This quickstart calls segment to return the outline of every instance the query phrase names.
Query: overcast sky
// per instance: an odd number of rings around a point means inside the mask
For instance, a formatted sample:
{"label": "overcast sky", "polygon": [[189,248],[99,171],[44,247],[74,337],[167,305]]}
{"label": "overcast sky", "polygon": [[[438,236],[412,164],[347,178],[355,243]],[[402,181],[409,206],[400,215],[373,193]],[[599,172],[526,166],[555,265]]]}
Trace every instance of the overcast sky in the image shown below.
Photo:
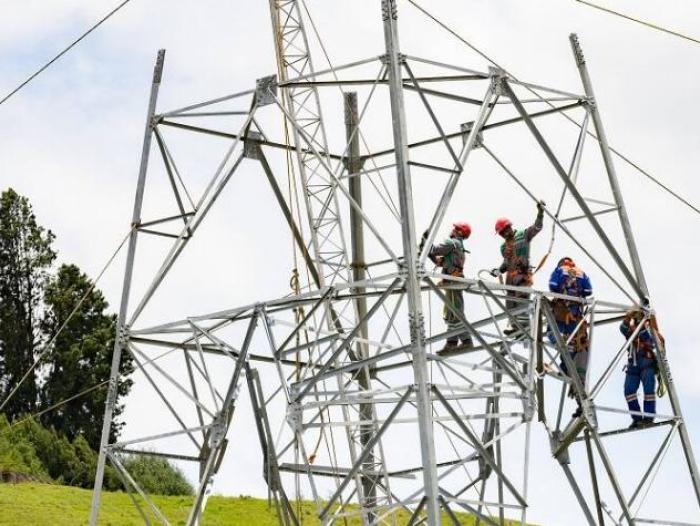
{"label": "overcast sky", "polygon": [[[153,62],[158,48],[168,49],[159,111],[252,87],[255,79],[276,72],[267,1],[182,0],[177,2],[134,0],[124,10],[0,108],[0,188],[12,187],[30,198],[40,222],[55,231],[61,262],[74,262],[94,277],[128,229]],[[700,46],[583,7],[572,0],[448,0],[422,3],[519,78],[578,93],[581,89],[567,38],[572,31],[580,36],[609,138],[614,145],[693,203],[700,202],[697,167],[700,163],[697,93],[700,82]],[[176,268],[160,303],[147,314],[149,320],[162,321],[286,294],[291,263],[290,239],[260,172],[249,170],[233,181],[225,204]],[[696,449],[700,448],[700,359],[692,329],[697,323],[700,286],[694,272],[700,249],[696,234],[699,217],[618,162],[620,177],[650,288],[668,344],[671,363]],[[0,97],[6,93],[113,6],[113,1],[0,0]],[[451,208],[445,221],[466,219],[473,223],[471,273],[498,265],[497,242],[491,232],[493,218],[510,214],[519,224],[533,219],[533,204],[490,181],[494,166],[480,158],[473,160],[481,177],[460,187],[459,206]],[[383,53],[378,0],[307,0],[335,65]],[[571,494],[549,453],[545,433],[535,431],[531,521],[549,525],[580,524]],[[236,441],[216,482],[217,493],[266,495],[250,413],[246,401],[242,402],[231,432]],[[405,2],[399,2],[403,51],[484,71],[489,64],[426,19]],[[700,5],[691,1],[617,0],[606,5],[696,37],[700,36]],[[150,426],[158,430],[158,408],[147,388],[138,382],[126,406],[127,435],[134,436]],[[224,150],[222,146],[192,141],[179,143],[183,163],[200,183],[214,169]],[[535,174],[543,164],[531,155],[532,145],[511,145],[512,136],[504,136],[495,149],[523,172]],[[119,303],[123,260],[118,260],[100,284],[114,309]],[[430,182],[422,181],[416,195],[417,219],[421,228],[428,216],[421,210],[432,207]],[[622,372],[616,372],[620,388],[605,400],[623,408]],[[568,138],[571,127],[565,123],[548,125],[547,131]],[[622,464],[636,462],[635,451],[620,451]],[[546,250],[546,233],[535,246],[536,259]],[[600,276],[588,269],[601,291],[609,292]],[[145,285],[146,270],[137,271],[136,287]],[[659,493],[659,500],[673,495],[672,483]],[[156,190],[146,198],[156,208],[160,193]],[[533,181],[533,186],[546,195],[548,183]],[[333,118],[338,122],[343,114],[339,106]],[[668,410],[667,398],[660,403],[660,411]],[[563,241],[556,250],[572,250]],[[413,128],[408,135],[426,136]]]}

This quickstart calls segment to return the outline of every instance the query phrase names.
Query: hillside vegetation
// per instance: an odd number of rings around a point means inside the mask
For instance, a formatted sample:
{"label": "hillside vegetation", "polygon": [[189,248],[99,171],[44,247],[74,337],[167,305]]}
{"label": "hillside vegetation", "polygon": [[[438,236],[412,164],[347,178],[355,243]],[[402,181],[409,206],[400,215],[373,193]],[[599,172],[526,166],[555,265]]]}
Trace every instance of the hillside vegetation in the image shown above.
{"label": "hillside vegetation", "polygon": [[[0,484],[0,526],[76,526],[86,524],[90,507],[91,491],[83,489],[38,483]],[[214,496],[208,502],[203,520],[203,526],[279,526],[273,509],[269,509],[266,500],[247,497],[234,498]],[[145,523],[125,492],[104,492],[100,518],[100,526],[141,526]],[[184,525],[188,508],[192,501],[191,497],[177,496],[155,496],[153,500],[173,526]],[[320,523],[312,517],[311,503],[303,503],[304,526],[315,526]],[[462,525],[469,526],[474,524],[473,518],[459,515]],[[404,524],[409,520],[404,514],[398,523]],[[357,526],[359,522],[349,521],[349,526]],[[446,518],[442,524],[452,525]],[[516,522],[507,522],[508,526],[515,526]],[[157,524],[150,512],[148,517]]]}

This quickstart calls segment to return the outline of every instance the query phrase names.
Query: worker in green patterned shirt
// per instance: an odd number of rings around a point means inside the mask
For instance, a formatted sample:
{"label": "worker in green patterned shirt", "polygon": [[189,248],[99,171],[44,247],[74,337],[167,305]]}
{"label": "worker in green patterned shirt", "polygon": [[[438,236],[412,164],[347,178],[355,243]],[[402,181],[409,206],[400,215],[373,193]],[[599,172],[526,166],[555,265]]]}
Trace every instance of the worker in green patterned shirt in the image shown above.
{"label": "worker in green patterned shirt", "polygon": [[[467,223],[455,223],[448,239],[440,244],[432,246],[428,254],[431,261],[442,268],[442,274],[459,278],[464,278],[465,253],[469,253],[464,247],[464,242],[471,236],[471,226]],[[440,285],[445,287],[445,304],[443,312],[448,331],[453,332],[447,339],[443,351],[455,350],[460,347],[460,340],[463,348],[473,347],[472,339],[469,331],[455,332],[465,326],[457,312],[464,314],[464,301],[463,292],[458,283],[448,279],[440,281]],[[428,230],[423,235],[420,246],[421,251],[428,237]]]}
{"label": "worker in green patterned shirt", "polygon": [[[533,283],[533,275],[530,263],[530,244],[532,240],[542,229],[545,203],[541,200],[537,204],[537,216],[533,225],[523,230],[514,229],[511,221],[505,217],[497,219],[495,227],[496,233],[505,240],[500,249],[504,260],[498,269],[493,269],[491,273],[495,276],[506,274],[506,285],[521,287],[531,287]],[[517,291],[507,291],[506,310],[511,311],[525,304],[517,299],[525,299],[529,297],[528,293]],[[527,315],[521,315],[516,318],[522,326],[528,326]],[[511,322],[504,332],[509,335],[518,330]]]}

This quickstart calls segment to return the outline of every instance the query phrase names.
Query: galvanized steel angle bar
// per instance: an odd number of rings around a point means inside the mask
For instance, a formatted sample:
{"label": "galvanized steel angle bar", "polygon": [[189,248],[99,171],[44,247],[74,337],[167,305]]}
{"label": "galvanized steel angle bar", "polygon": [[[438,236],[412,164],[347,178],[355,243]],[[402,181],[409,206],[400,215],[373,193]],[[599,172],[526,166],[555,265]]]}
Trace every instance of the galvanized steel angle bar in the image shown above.
{"label": "galvanized steel angle bar", "polygon": [[[462,171],[463,167],[454,150],[446,137],[442,126],[427,98],[424,91],[421,87],[408,64],[404,63],[403,65],[418,93],[420,98],[434,125],[439,134],[455,165],[454,171]],[[483,104],[482,100],[477,103]]]}
{"label": "galvanized steel angle bar", "polygon": [[435,394],[441,403],[450,414],[456,423],[468,437],[473,446],[492,469],[504,483],[511,493],[521,506],[527,506],[526,502],[507,476],[503,473],[487,449],[463,421],[459,414],[453,408],[436,387],[432,386],[432,390]]}
{"label": "galvanized steel angle bar", "polygon": [[[133,325],[165,277],[191,237],[188,232],[194,233],[221,192],[235,172],[243,158],[243,154],[241,154],[227,173],[220,182],[217,188],[210,198],[208,195],[213,185],[219,177],[224,165],[223,162],[208,186],[198,204],[196,214],[188,219],[187,223],[179,237],[175,242],[142,298],[140,302],[132,314],[128,325]],[[238,145],[239,141],[237,139],[234,144],[227,154],[224,164],[228,159],[229,155],[233,153],[234,148]],[[209,200],[205,201],[208,196]]]}
{"label": "galvanized steel angle bar", "polygon": [[[144,365],[150,364],[154,368],[179,391],[184,395],[192,402],[199,407],[211,417],[215,417],[214,413],[194,396],[183,386],[166,371],[155,363],[154,360],[148,360],[145,354],[132,344],[128,344],[127,348],[132,356],[139,366],[139,368],[148,378],[148,373],[145,372]],[[160,391],[159,394],[165,403],[169,405],[168,401]],[[147,359],[146,363],[142,363],[139,359],[139,357]],[[159,391],[154,382],[153,384],[154,388]],[[172,414],[176,414],[174,409]]]}
{"label": "galvanized steel angle bar", "polygon": [[[335,179],[333,188],[340,189],[350,204],[361,216],[364,222],[387,253],[398,265],[398,258],[391,249],[379,231],[374,225],[366,214],[351,196],[346,188]],[[298,126],[293,120],[279,100],[276,101],[282,112],[287,116],[295,129],[299,131],[301,136],[305,141],[307,145],[319,159],[319,163],[330,176],[333,177],[333,171],[324,161],[320,159],[321,154],[315,149],[313,145],[308,139],[305,131]]]}
{"label": "galvanized steel angle bar", "polygon": [[175,117],[192,110],[230,100],[254,94],[255,90],[253,89],[243,91],[195,104],[174,110],[162,113],[156,116],[158,122],[162,121],[163,118],[168,117]]}
{"label": "galvanized steel angle bar", "polygon": [[562,179],[570,192],[583,212],[588,216],[590,223],[627,280],[643,301],[646,298],[647,294],[635,277],[631,272],[602,227],[595,218],[592,213],[586,202],[571,181],[546,141],[532,120],[507,82],[501,83],[506,93],[513,101],[515,107],[522,117],[531,133],[542,149],[557,173]]}
{"label": "galvanized steel angle bar", "polygon": [[113,449],[117,450],[129,445],[155,441],[176,436],[197,432],[208,429],[211,425],[201,426],[189,427],[185,429],[160,433],[153,435],[131,439],[118,441],[108,446],[108,450]]}
{"label": "galvanized steel angle bar", "polygon": [[115,470],[125,489],[132,503],[137,510],[143,521],[146,526],[151,526],[151,522],[133,493],[131,485],[121,471],[117,468]]}
{"label": "galvanized steel angle bar", "polygon": [[[631,496],[627,505],[631,508],[637,498],[640,494],[645,484],[651,475],[655,468],[659,467],[663,459],[667,452],[674,434],[677,430],[677,424],[673,424],[670,429],[653,458],[651,462]],[[622,520],[623,516],[622,516],[617,520]],[[638,510],[642,503],[640,502]],[[651,484],[653,483],[653,478]]]}
{"label": "galvanized steel angle bar", "polygon": [[[175,164],[171,154],[157,126],[153,129],[163,162],[179,209],[184,222],[186,223],[185,217],[194,212],[186,212],[183,205],[179,190],[175,181],[176,176],[182,187],[193,209],[195,206]],[[141,226],[144,226],[142,222]]]}
{"label": "galvanized steel angle bar", "polygon": [[[559,227],[569,238],[593,263],[630,301],[635,301],[630,294],[593,255],[569,229],[550,212],[545,207],[545,214],[559,226]],[[507,175],[513,179],[516,184],[536,203],[538,199],[520,180],[492,151],[485,143],[481,146],[489,155],[504,171]],[[576,191],[575,187],[568,182],[568,176],[563,179],[568,183],[569,191],[572,187]],[[580,194],[575,194],[580,197]]]}
{"label": "galvanized steel angle bar", "polygon": [[409,387],[400,399],[392,411],[385,420],[381,427],[377,430],[376,434],[369,440],[365,447],[356,460],[350,471],[343,480],[338,488],[330,498],[320,514],[322,520],[327,514],[349,482],[352,475],[360,469],[366,456],[368,456],[389,426],[393,422],[413,390],[413,387]]}
{"label": "galvanized steel angle bar", "polygon": [[359,333],[362,323],[369,321],[374,315],[378,309],[398,285],[401,278],[395,278],[394,280],[384,292],[369,309],[365,318],[358,323],[348,334],[338,347],[325,362],[315,376],[304,383],[296,397],[296,400],[300,400],[320,378],[318,378],[332,368],[336,359],[345,351],[352,355],[351,345],[354,341],[355,336]]}
{"label": "galvanized steel angle bar", "polygon": [[451,175],[444,189],[437,208],[431,220],[428,230],[429,233],[424,246],[419,256],[419,260],[422,265],[425,262],[428,252],[435,238],[438,229],[443,219],[457,184],[466,164],[469,155],[476,143],[478,135],[490,114],[490,108],[489,104],[494,96],[494,83],[490,82],[485,94],[483,103],[480,108],[479,113],[459,156],[459,162],[462,168]]}
{"label": "galvanized steel angle bar", "polygon": [[126,348],[133,358],[137,365],[137,366],[149,383],[153,388],[166,406],[176,420],[182,428],[188,435],[190,439],[198,449],[202,446],[193,435],[181,417],[161,390],[151,376],[145,369],[142,363],[134,354],[131,348],[128,345]]}
{"label": "galvanized steel angle bar", "polygon": [[110,460],[116,468],[128,481],[146,503],[159,521],[162,524],[166,526],[170,526],[170,522],[166,518],[159,509],[148,496],[128,472],[120,461],[117,456],[107,452]]}
{"label": "galvanized steel angle bar", "polygon": [[273,350],[275,356],[280,357],[285,351],[288,345],[301,330],[308,330],[306,326],[307,322],[313,317],[316,311],[334,291],[332,288],[329,288],[304,316],[297,324],[297,327],[291,332],[280,346],[279,348]]}
{"label": "galvanized steel angle bar", "polygon": [[522,389],[527,390],[527,385],[517,369],[513,368],[504,358],[500,353],[496,351],[466,319],[462,313],[456,309],[447,301],[445,296],[433,282],[430,278],[426,277],[424,280],[438,297],[445,303],[453,314],[463,323],[465,327],[503,369]]}
{"label": "galvanized steel angle bar", "polygon": [[[328,151],[327,140],[323,123],[319,98],[316,89],[312,87],[300,89],[284,89],[283,98],[289,111],[284,113],[292,123],[299,169],[304,188],[314,185],[321,172],[318,161],[301,150],[300,134],[304,134],[304,138],[314,150]],[[302,17],[298,2],[294,1],[284,4],[275,0],[271,0],[270,6],[281,80],[283,82],[289,79],[287,68],[292,68],[297,75],[310,74],[314,79],[314,73]],[[307,206],[308,221],[311,226],[312,245],[320,266],[322,262],[323,241],[318,239],[319,218],[323,218],[326,210],[332,207],[332,215],[339,218],[338,205],[335,187],[336,180],[325,189],[327,197],[319,199],[322,205],[320,210],[315,208],[309,198],[308,192],[304,192]],[[338,231],[334,234],[340,238],[334,245],[342,247],[342,260],[347,267],[348,260],[342,224],[337,220]],[[292,63],[288,59],[289,49],[285,42],[298,48],[302,57],[300,66]],[[340,278],[346,280],[349,275],[349,266],[346,277],[334,271],[329,274],[334,279]],[[323,286],[326,272],[320,267],[319,271]],[[311,119],[308,123],[304,123],[303,119]],[[305,128],[312,127],[310,134]]]}
{"label": "galvanized steel angle bar", "polygon": [[698,504],[700,507],[700,475],[685,421],[682,415],[680,404],[671,372],[666,350],[665,340],[660,334],[658,328],[658,322],[654,313],[652,314],[651,321],[651,330],[657,351],[657,359],[659,370],[667,388],[670,403],[675,416],[679,419],[678,429],[681,442]]}

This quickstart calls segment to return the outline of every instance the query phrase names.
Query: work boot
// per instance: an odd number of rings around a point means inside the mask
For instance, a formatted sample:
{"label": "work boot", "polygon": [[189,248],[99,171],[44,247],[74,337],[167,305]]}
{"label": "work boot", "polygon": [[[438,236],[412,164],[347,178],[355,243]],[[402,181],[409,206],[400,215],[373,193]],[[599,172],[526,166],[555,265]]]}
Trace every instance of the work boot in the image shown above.
{"label": "work boot", "polygon": [[470,338],[466,339],[463,339],[461,342],[461,348],[468,349],[472,349],[474,346],[473,340]]}
{"label": "work boot", "polygon": [[654,422],[654,418],[653,417],[651,418],[643,418],[640,422],[640,427],[648,427],[653,426]]}
{"label": "work boot", "polygon": [[633,420],[633,421],[628,428],[628,429],[632,430],[639,429],[643,427],[642,420]]}
{"label": "work boot", "polygon": [[447,340],[444,347],[440,350],[440,352],[444,352],[451,351],[455,350],[460,347],[459,345],[459,341],[457,340]]}
{"label": "work boot", "polygon": [[503,331],[506,336],[510,336],[513,335],[517,336],[517,333],[521,332],[521,329],[512,325],[508,325],[504,331]]}

